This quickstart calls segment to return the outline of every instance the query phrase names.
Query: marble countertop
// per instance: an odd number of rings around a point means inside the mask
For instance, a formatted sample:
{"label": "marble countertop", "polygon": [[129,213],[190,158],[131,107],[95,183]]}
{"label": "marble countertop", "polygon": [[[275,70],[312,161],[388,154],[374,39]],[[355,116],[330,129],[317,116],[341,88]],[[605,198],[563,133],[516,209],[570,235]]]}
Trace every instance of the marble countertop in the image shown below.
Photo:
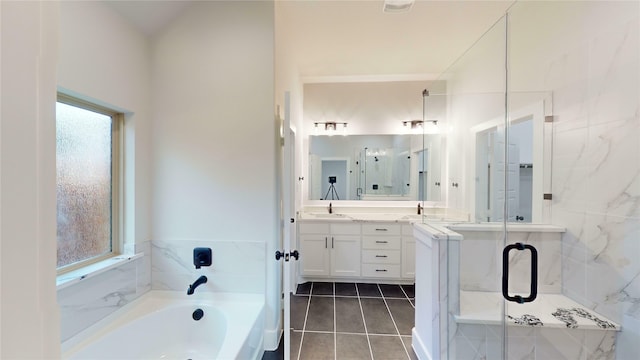
{"label": "marble countertop", "polygon": [[363,222],[400,222],[404,223],[419,222],[423,220],[423,215],[400,213],[335,213],[301,212],[297,215],[299,220],[310,221],[325,221],[329,220],[334,221]]}

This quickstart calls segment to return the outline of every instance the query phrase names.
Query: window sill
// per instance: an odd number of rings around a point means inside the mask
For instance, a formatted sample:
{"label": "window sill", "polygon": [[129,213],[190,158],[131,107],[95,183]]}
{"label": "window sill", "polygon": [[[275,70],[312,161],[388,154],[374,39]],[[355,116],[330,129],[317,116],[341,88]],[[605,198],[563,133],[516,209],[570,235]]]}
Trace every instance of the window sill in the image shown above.
{"label": "window sill", "polygon": [[125,264],[133,260],[143,257],[144,253],[140,253],[132,255],[121,255],[110,258],[90,265],[64,274],[57,276],[56,282],[57,290],[60,290],[72,285],[76,284],[83,280],[87,279],[107,271]]}

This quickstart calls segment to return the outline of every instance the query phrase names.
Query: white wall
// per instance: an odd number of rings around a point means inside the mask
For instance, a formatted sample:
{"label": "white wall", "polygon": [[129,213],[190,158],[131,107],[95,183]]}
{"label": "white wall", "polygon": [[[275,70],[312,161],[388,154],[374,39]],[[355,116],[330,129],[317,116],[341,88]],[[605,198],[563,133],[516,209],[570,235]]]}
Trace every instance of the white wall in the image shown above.
{"label": "white wall", "polygon": [[58,2],[17,2],[1,1],[0,6],[1,59],[0,164],[0,292],[0,358],[7,359],[32,358],[36,359],[59,358],[59,311],[55,300],[56,250],[55,118],[55,89],[58,13]]}
{"label": "white wall", "polygon": [[[407,132],[407,128],[403,126],[402,121],[421,120],[423,116],[422,93],[425,88],[435,93],[444,89],[444,82],[410,81],[391,81],[387,82],[354,82],[332,83],[309,83],[304,85],[304,128],[306,135],[313,134],[314,122],[348,122],[347,134],[402,134]],[[429,105],[430,110],[437,107],[444,111],[444,104],[434,104],[436,98],[432,98]],[[429,112],[429,117],[437,118],[440,114],[436,112]]]}
{"label": "white wall", "polygon": [[[209,281],[200,291],[242,291],[258,293],[272,292],[266,285],[277,283],[272,272],[277,265],[272,256],[279,241],[278,174],[277,151],[279,133],[274,114],[274,3],[257,1],[253,2],[194,2],[174,22],[153,40],[152,51],[153,126],[152,130],[153,254],[153,287],[157,289],[174,289],[183,291],[202,273],[210,274]],[[214,248],[212,268],[195,270],[191,262],[190,248],[196,245]],[[279,292],[267,297],[267,331],[277,326],[279,315]]]}
{"label": "white wall", "polygon": [[60,7],[58,73],[57,85],[61,91],[125,112],[124,147],[124,253],[144,253],[145,257],[58,291],[58,300],[61,311],[61,340],[66,340],[107,315],[140,296],[151,288],[150,203],[149,183],[150,179],[150,87],[150,45],[145,35],[135,28],[103,2],[78,2],[62,1]]}
{"label": "white wall", "polygon": [[145,35],[135,28],[103,2],[62,1],[60,7],[60,52],[58,64],[58,85],[63,91],[98,102],[121,111],[125,112],[125,156],[125,243],[131,244],[150,240],[150,193],[148,184],[150,180],[149,152],[150,148],[150,48],[149,42]]}

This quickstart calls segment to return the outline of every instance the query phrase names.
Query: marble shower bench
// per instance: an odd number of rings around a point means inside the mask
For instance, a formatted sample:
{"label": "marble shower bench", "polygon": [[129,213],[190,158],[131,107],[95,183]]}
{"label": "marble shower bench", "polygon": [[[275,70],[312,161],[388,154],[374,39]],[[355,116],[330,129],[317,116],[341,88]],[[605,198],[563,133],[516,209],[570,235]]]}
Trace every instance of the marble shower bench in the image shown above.
{"label": "marble shower bench", "polygon": [[[615,359],[615,346],[616,332],[621,330],[620,325],[570,299],[562,294],[560,252],[564,228],[550,225],[522,224],[508,224],[508,244],[519,242],[535,246],[538,250],[538,296],[534,302],[523,304],[508,302],[504,306],[501,290],[503,231],[503,224],[432,223],[414,225],[418,258],[429,259],[416,268],[416,325],[413,335],[414,348],[421,359],[434,358],[463,360],[470,359],[510,359]],[[529,294],[531,257],[528,251],[513,251],[510,255],[509,293]],[[507,326],[505,332],[502,325],[503,318]],[[506,342],[506,354],[502,352]]]}

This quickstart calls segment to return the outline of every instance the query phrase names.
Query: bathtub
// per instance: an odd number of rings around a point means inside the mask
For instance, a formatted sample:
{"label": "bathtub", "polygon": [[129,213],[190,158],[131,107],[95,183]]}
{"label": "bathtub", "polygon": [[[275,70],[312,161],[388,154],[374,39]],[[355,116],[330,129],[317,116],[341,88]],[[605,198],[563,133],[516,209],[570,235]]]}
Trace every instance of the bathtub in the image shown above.
{"label": "bathtub", "polygon": [[[90,359],[240,359],[261,359],[263,352],[263,320],[264,296],[256,294],[237,294],[202,292],[187,297],[186,292],[164,291],[150,291],[138,299],[120,309],[62,344],[63,358],[71,360]],[[194,312],[198,309],[202,310],[202,318],[195,320],[198,316]]]}

